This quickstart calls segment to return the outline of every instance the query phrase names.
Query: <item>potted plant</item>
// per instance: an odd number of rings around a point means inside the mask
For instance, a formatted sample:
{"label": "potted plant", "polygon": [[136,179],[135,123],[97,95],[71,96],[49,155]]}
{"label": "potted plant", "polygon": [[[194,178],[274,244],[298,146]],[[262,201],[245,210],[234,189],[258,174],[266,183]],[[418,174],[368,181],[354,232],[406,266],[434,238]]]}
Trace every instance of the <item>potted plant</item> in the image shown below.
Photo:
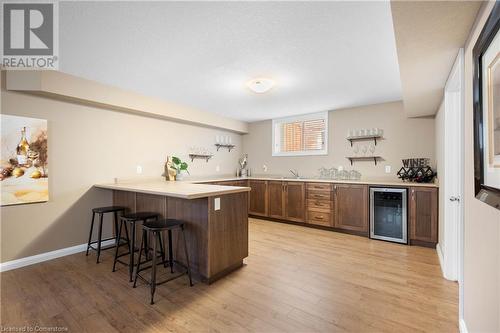
{"label": "potted plant", "polygon": [[188,164],[185,162],[181,161],[181,159],[177,157],[173,156],[172,158],[172,162],[173,162],[172,168],[176,170],[177,174],[176,175],[176,180],[182,180],[187,172],[188,175],[189,173],[188,168]]}

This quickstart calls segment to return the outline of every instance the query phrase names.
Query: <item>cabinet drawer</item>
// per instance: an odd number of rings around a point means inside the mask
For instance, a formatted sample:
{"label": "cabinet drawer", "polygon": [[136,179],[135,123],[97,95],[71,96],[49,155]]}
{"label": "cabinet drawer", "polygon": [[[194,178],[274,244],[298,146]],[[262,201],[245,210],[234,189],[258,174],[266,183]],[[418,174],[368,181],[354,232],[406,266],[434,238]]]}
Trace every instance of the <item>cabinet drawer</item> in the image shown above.
{"label": "cabinet drawer", "polygon": [[331,208],[331,203],[329,200],[309,199],[307,201],[307,209],[315,210],[319,209],[324,210],[330,210]]}
{"label": "cabinet drawer", "polygon": [[327,191],[320,191],[308,190],[307,193],[307,199],[324,200],[330,200],[331,198],[331,192]]}
{"label": "cabinet drawer", "polygon": [[312,211],[308,211],[307,214],[308,219],[307,220],[308,223],[313,224],[328,226],[332,226],[331,219],[331,214],[329,213],[320,212]]}
{"label": "cabinet drawer", "polygon": [[332,185],[331,184],[319,183],[307,183],[306,185],[306,189],[309,190],[329,191],[331,191],[332,187]]}

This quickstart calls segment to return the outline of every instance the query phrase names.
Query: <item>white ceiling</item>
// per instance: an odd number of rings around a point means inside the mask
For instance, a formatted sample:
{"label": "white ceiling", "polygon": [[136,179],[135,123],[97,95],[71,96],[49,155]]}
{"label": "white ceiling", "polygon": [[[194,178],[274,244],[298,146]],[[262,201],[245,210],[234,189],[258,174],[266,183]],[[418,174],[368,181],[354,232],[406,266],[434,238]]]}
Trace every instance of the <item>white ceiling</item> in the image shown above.
{"label": "white ceiling", "polygon": [[[402,96],[390,2],[369,2],[100,2],[60,2],[60,70],[72,74],[210,112],[249,121],[399,100]],[[270,93],[258,95],[249,91],[245,86],[246,80],[262,76],[274,79],[278,83]]]}

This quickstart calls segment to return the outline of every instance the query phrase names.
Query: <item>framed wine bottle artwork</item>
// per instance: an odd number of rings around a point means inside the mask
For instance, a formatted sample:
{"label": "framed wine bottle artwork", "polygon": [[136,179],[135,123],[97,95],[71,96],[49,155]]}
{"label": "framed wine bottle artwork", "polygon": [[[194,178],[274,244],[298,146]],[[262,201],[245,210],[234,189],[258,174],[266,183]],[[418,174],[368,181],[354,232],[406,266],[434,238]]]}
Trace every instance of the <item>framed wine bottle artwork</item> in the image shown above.
{"label": "framed wine bottle artwork", "polygon": [[1,198],[1,206],[24,204],[41,202],[45,202],[49,200],[48,181],[49,174],[48,157],[48,145],[47,120],[25,117],[1,114],[1,135],[0,176]]}
{"label": "framed wine bottle artwork", "polygon": [[500,3],[497,1],[479,36],[473,50],[474,71],[473,86],[474,116],[474,150],[475,190],[476,198],[500,210],[500,30]]}

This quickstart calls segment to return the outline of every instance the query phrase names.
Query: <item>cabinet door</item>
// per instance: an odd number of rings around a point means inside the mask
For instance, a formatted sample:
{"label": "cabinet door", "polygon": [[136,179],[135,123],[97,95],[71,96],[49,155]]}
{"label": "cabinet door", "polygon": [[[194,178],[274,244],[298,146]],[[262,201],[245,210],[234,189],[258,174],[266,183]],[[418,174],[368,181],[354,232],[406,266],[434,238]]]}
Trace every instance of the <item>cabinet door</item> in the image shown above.
{"label": "cabinet door", "polygon": [[264,216],[268,216],[268,190],[267,181],[257,180],[249,180],[249,186],[251,189],[250,196],[249,213],[253,215]]}
{"label": "cabinet door", "polygon": [[285,182],[285,199],[286,219],[292,221],[301,222],[305,222],[305,183],[301,182]]}
{"label": "cabinet door", "polygon": [[335,227],[346,230],[353,231],[365,234],[368,234],[368,186],[363,185],[337,184],[334,186],[335,204]]}
{"label": "cabinet door", "polygon": [[283,182],[279,181],[269,181],[268,185],[269,199],[269,216],[275,218],[285,218],[285,197],[284,192],[285,186]]}
{"label": "cabinet door", "polygon": [[418,187],[412,187],[410,190],[410,240],[413,240],[437,244],[438,232],[438,197],[436,188]]}

